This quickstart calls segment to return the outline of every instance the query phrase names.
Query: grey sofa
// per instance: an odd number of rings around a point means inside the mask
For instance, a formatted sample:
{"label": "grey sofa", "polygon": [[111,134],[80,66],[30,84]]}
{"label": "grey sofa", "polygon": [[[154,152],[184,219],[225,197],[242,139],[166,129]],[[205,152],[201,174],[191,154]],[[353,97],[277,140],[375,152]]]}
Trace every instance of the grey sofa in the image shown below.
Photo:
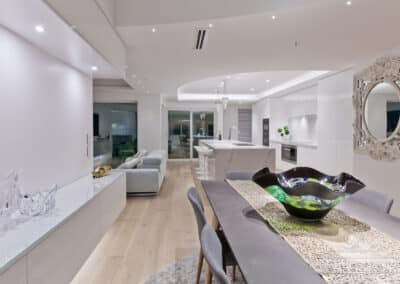
{"label": "grey sofa", "polygon": [[116,169],[113,171],[122,171],[126,173],[127,181],[127,193],[130,195],[154,195],[159,194],[166,172],[166,168],[167,158],[165,150],[153,150],[146,154],[142,159],[143,162],[136,168],[130,169]]}

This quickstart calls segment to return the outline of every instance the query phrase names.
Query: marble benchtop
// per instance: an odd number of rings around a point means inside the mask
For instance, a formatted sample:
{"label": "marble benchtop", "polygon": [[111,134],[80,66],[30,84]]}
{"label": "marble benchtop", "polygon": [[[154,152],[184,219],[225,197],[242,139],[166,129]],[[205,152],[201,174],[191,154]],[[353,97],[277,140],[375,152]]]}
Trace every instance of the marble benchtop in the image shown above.
{"label": "marble benchtop", "polygon": [[271,139],[270,142],[273,143],[279,144],[290,145],[307,148],[318,148],[318,146],[317,142],[311,141],[302,141],[290,140],[286,141],[275,139]]}
{"label": "marble benchtop", "polygon": [[[214,150],[242,150],[247,149],[245,150],[252,149],[270,149],[272,148],[260,145],[257,145],[250,143],[238,141],[228,140],[200,140],[201,143],[209,147]],[[238,144],[249,144],[247,145],[236,145]]]}
{"label": "marble benchtop", "polygon": [[113,172],[105,177],[97,179],[93,179],[91,175],[85,176],[70,184],[59,189],[56,194],[56,206],[54,210],[47,215],[43,216],[34,217],[28,221],[20,224],[6,232],[0,233],[0,275],[4,272],[20,258],[26,254],[58,227],[64,223],[71,216],[91,200],[125,173],[119,172]]}

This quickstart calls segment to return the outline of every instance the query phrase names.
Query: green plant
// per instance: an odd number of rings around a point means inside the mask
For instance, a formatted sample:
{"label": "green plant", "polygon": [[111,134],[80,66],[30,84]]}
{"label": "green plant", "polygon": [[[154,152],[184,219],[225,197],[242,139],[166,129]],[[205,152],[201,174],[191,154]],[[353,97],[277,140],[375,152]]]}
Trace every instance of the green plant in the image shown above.
{"label": "green plant", "polygon": [[282,127],[277,129],[277,131],[280,135],[282,137],[290,135],[289,127],[288,126],[284,126]]}
{"label": "green plant", "polygon": [[289,135],[290,133],[288,126],[284,126],[284,131],[285,135]]}

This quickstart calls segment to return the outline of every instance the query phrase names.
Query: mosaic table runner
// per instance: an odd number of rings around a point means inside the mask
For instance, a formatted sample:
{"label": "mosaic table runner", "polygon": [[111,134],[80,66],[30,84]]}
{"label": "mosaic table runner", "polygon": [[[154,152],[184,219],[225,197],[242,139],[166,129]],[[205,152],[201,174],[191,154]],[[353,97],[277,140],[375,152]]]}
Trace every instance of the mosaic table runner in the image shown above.
{"label": "mosaic table runner", "polygon": [[321,222],[313,223],[306,223],[299,221],[288,214],[282,205],[253,181],[229,180],[227,182],[261,215],[263,219],[269,223],[308,264],[325,279],[326,283],[339,284],[343,283],[352,284],[371,283],[376,284],[383,283],[400,284],[400,241],[393,238],[347,215],[339,210],[333,209]]}

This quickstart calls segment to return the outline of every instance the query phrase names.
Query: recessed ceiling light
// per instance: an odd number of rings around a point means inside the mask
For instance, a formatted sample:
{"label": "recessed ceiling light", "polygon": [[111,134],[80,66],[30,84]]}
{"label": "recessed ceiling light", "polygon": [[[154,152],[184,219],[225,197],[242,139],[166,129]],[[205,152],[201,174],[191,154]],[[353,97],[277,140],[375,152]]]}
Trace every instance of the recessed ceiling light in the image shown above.
{"label": "recessed ceiling light", "polygon": [[225,77],[227,78],[225,79],[231,79],[231,76],[229,75]]}
{"label": "recessed ceiling light", "polygon": [[96,66],[92,66],[91,69],[93,71],[98,71],[98,67]]}
{"label": "recessed ceiling light", "polygon": [[156,28],[152,28],[151,32],[152,31],[154,33],[158,30]]}
{"label": "recessed ceiling light", "polygon": [[255,88],[250,88],[250,91],[253,92],[255,91]]}
{"label": "recessed ceiling light", "polygon": [[209,28],[213,28],[213,24],[211,22],[208,26]]}
{"label": "recessed ceiling light", "polygon": [[352,5],[352,1],[348,1],[347,0],[346,5],[351,6]]}
{"label": "recessed ceiling light", "polygon": [[35,31],[39,33],[43,33],[45,30],[45,29],[42,25],[39,25],[35,26]]}
{"label": "recessed ceiling light", "polygon": [[266,83],[270,83],[271,82],[268,78],[266,81]]}
{"label": "recessed ceiling light", "polygon": [[274,15],[270,18],[272,18],[272,20],[276,20],[276,16]]}
{"label": "recessed ceiling light", "polygon": [[151,92],[147,90],[146,93],[149,94]]}

